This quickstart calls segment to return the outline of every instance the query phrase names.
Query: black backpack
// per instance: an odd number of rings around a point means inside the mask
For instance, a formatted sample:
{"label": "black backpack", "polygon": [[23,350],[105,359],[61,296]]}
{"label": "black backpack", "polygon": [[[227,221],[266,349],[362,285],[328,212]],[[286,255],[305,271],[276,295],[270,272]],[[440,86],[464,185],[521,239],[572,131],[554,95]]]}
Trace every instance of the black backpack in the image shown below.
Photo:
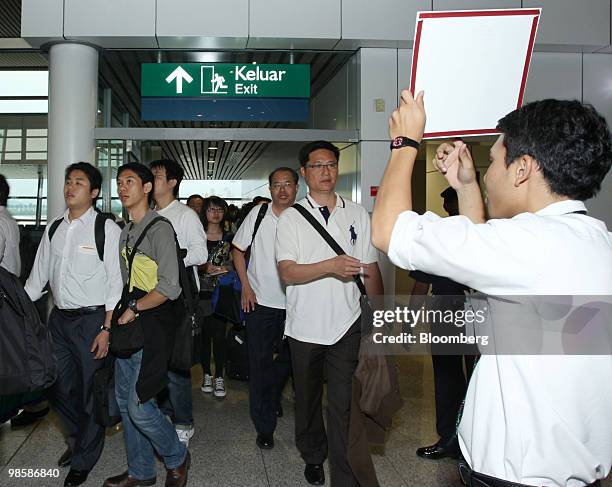
{"label": "black backpack", "polygon": [[[114,215],[111,213],[102,212],[95,208],[96,216],[94,227],[95,242],[98,255],[100,260],[104,261],[105,232],[105,226],[106,220],[110,220],[115,221]],[[53,222],[49,228],[48,237],[50,242],[59,226],[65,218],[61,217]]]}
{"label": "black backpack", "polygon": [[39,315],[34,305],[28,296],[19,280],[20,279],[0,266],[0,395],[5,395],[42,390],[52,385],[56,378],[57,368],[51,335],[46,325],[42,323]]}

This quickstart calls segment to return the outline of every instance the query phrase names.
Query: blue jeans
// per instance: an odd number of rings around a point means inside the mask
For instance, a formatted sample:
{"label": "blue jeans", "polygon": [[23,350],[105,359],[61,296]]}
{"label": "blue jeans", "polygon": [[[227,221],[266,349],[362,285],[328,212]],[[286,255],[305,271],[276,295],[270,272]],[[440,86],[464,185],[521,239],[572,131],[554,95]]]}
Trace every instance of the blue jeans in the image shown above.
{"label": "blue jeans", "polygon": [[179,467],[185,460],[187,451],[184,445],[179,442],[175,429],[165,418],[159,409],[156,400],[152,399],[144,403],[140,403],[136,391],[136,385],[142,361],[142,350],[126,359],[117,359],[115,367],[115,392],[123,423],[124,439],[126,447],[129,473],[132,477],[142,480],[156,477],[156,467],[154,453],[154,448],[163,459],[166,468],[171,469]]}
{"label": "blue jeans", "polygon": [[168,376],[169,380],[168,387],[168,397],[160,404],[160,408],[163,413],[171,418],[174,424],[178,426],[192,427],[194,425],[191,382],[191,371],[174,371],[168,370]]}

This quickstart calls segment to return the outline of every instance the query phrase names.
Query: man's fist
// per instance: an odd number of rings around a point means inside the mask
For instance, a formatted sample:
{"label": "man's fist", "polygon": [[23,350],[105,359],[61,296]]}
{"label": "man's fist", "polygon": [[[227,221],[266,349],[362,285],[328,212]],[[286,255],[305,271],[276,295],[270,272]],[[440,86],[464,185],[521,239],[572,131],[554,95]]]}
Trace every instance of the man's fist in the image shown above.
{"label": "man's fist", "polygon": [[461,141],[455,141],[453,145],[446,143],[441,144],[436,151],[436,155],[433,161],[433,166],[446,177],[450,186],[456,190],[462,187],[476,182],[476,170],[470,153],[465,143]]}

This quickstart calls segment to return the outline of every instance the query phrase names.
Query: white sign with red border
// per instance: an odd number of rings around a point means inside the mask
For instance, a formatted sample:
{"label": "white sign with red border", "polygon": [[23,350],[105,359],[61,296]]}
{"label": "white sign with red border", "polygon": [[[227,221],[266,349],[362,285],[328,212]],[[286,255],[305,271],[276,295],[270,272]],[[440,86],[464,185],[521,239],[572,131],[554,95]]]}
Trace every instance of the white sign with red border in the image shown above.
{"label": "white sign with red border", "polygon": [[421,12],[417,14],[410,89],[414,94],[424,89],[427,118],[424,138],[437,138],[496,134],[497,121],[506,114],[522,105],[523,97],[541,9],[537,8],[519,9]]}

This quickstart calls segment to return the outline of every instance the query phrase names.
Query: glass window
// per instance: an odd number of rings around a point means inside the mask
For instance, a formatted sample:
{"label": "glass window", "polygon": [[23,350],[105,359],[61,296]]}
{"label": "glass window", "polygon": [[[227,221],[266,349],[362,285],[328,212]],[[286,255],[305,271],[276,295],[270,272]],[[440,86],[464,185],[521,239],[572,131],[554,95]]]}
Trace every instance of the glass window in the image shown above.
{"label": "glass window", "polygon": [[26,151],[31,152],[29,151],[36,152],[46,152],[47,148],[47,141],[46,137],[44,138],[26,138]]}

